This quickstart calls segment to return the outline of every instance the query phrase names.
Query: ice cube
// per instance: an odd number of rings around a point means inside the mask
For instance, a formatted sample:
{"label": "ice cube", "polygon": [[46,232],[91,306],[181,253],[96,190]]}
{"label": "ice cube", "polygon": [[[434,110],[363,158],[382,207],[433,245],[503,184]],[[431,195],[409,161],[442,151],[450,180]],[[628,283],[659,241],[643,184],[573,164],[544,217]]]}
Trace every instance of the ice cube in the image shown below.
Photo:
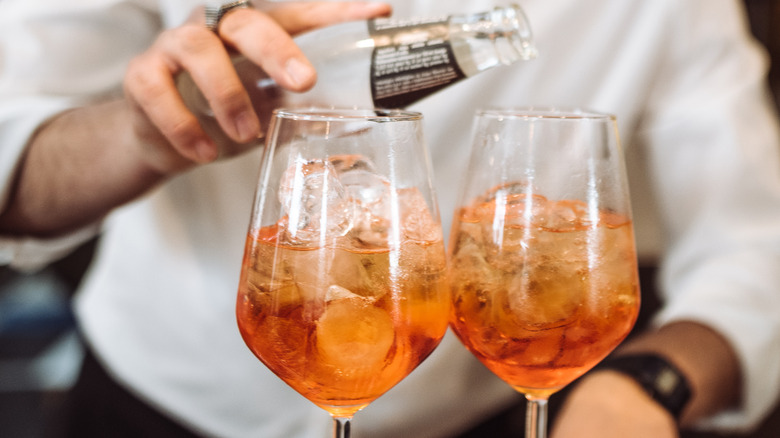
{"label": "ice cube", "polygon": [[391,189],[389,181],[381,175],[363,170],[353,170],[339,175],[339,179],[349,194],[362,208],[370,211],[372,215],[387,218],[390,214],[389,204],[387,202],[390,197]]}
{"label": "ice cube", "polygon": [[326,291],[325,300],[327,304],[333,301],[347,299],[355,299],[364,300],[367,302],[373,301],[373,298],[369,297],[364,297],[360,295],[356,294],[345,288],[338,285],[330,285]]}
{"label": "ice cube", "polygon": [[412,240],[428,242],[436,241],[441,239],[441,227],[429,209],[426,201],[421,192],[415,187],[398,189],[398,198],[400,206],[401,216],[401,224],[404,238]]}
{"label": "ice cube", "polygon": [[330,162],[338,174],[339,180],[354,203],[355,211],[350,246],[361,248],[380,248],[387,247],[388,230],[390,226],[392,191],[392,187],[390,181],[377,171],[372,161],[367,157],[355,154],[356,155],[339,155],[330,157]]}
{"label": "ice cube", "polygon": [[578,311],[584,303],[584,296],[585,279],[583,273],[577,269],[573,269],[567,261],[555,260],[537,255],[539,260],[526,260],[523,270],[512,276],[507,292],[509,310],[514,314],[521,326],[528,330],[545,330],[570,324],[578,315]]}
{"label": "ice cube", "polygon": [[281,364],[287,370],[304,368],[307,357],[306,349],[309,344],[310,331],[306,325],[299,320],[272,315],[268,315],[262,326],[262,334],[253,340],[258,347],[258,351],[273,363]]}
{"label": "ice cube", "polygon": [[352,234],[360,243],[359,247],[367,247],[382,248],[387,246],[391,212],[390,202],[391,198],[391,190],[389,182],[382,176],[360,170],[356,170],[342,175],[345,186],[355,202],[356,214]]}
{"label": "ice cube", "polygon": [[282,174],[278,196],[287,215],[286,230],[286,237],[291,243],[302,244],[321,242],[324,238],[328,239],[345,235],[352,228],[354,215],[354,205],[345,188],[338,179],[336,170],[328,160],[305,160],[300,158]]}
{"label": "ice cube", "polygon": [[378,218],[389,218],[390,210],[388,202],[391,192],[391,185],[387,178],[377,172],[376,167],[370,159],[361,155],[340,155],[329,158],[337,173],[340,181],[353,199],[365,213]]}
{"label": "ice cube", "polygon": [[370,252],[339,249],[333,253],[332,269],[328,272],[328,284],[336,285],[347,290],[357,296],[379,298],[388,292],[391,282],[390,276],[392,271],[390,266],[389,255],[388,251]]}
{"label": "ice cube", "polygon": [[[348,298],[335,299],[328,304],[325,311],[317,322],[317,348],[323,362],[335,367],[343,372],[360,368],[373,368],[381,365],[387,356],[393,344],[395,335],[394,327],[391,319],[387,312],[368,303],[362,298]],[[345,292],[339,291],[340,295]]]}
{"label": "ice cube", "polygon": [[356,170],[361,170],[377,174],[375,166],[369,158],[358,154],[344,154],[342,155],[334,155],[329,158],[329,160],[336,170],[340,174]]}
{"label": "ice cube", "polygon": [[539,220],[539,226],[556,231],[567,231],[571,230],[582,229],[590,225],[590,221],[588,214],[588,207],[586,203],[578,200],[562,200],[554,202],[552,201],[548,202],[547,211],[543,222]]}
{"label": "ice cube", "polygon": [[542,366],[548,366],[557,363],[563,353],[563,332],[560,330],[540,331],[534,337],[526,338],[527,342],[520,343],[524,348],[522,360],[524,366],[531,368]]}

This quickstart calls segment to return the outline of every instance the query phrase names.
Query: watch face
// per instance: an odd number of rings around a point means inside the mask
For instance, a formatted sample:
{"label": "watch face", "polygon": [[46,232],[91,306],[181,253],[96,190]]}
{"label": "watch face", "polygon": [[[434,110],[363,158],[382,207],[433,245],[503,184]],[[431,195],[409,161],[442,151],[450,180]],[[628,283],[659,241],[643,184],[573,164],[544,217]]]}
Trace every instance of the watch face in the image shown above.
{"label": "watch face", "polygon": [[677,386],[680,384],[680,376],[673,370],[667,367],[661,368],[656,376],[654,384],[655,389],[660,393],[668,396],[672,394]]}

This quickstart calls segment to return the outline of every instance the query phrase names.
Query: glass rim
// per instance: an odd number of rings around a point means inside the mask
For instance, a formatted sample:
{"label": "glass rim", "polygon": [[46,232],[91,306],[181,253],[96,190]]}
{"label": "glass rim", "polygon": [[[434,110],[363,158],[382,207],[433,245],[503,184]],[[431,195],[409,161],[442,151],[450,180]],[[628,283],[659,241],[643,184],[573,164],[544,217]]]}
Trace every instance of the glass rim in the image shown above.
{"label": "glass rim", "polygon": [[616,121],[616,115],[581,107],[533,106],[525,107],[501,107],[477,109],[477,117],[507,118],[510,119],[538,119],[561,120],[584,120],[582,119]]}
{"label": "glass rim", "polygon": [[398,109],[394,109],[367,107],[298,107],[294,108],[278,108],[273,111],[273,117],[279,119],[310,121],[322,122],[327,121],[376,121],[380,122],[399,121],[413,121],[422,120],[423,116],[421,112]]}

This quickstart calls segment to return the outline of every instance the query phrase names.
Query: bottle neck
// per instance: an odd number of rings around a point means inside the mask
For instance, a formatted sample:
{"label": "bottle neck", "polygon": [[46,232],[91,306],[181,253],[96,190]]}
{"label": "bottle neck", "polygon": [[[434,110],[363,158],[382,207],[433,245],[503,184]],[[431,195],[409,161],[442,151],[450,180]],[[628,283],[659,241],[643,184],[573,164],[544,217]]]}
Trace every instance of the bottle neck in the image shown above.
{"label": "bottle neck", "polygon": [[537,55],[530,26],[524,12],[517,6],[513,5],[508,7],[496,8],[490,11],[468,15],[455,15],[450,18],[450,36],[454,46],[458,47],[460,52],[467,52],[465,57],[471,59],[474,63],[475,73],[500,65],[509,65],[518,61],[534,59]]}
{"label": "bottle neck", "polygon": [[522,10],[516,5],[504,8],[497,8],[490,12],[491,20],[495,25],[497,52],[506,65],[519,60],[529,60],[534,59],[537,55],[537,50],[533,42],[532,32],[526,16]]}

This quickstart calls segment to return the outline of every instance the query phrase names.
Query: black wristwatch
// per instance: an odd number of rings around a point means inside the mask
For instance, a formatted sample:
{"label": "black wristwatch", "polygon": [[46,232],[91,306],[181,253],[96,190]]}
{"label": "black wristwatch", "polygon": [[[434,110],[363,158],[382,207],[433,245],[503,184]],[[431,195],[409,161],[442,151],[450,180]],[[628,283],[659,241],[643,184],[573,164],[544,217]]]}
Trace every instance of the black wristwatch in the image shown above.
{"label": "black wristwatch", "polygon": [[662,356],[654,354],[634,354],[609,357],[599,364],[596,369],[605,369],[617,371],[630,377],[637,381],[644,390],[678,420],[691,396],[691,391],[686,377],[681,373],[679,369]]}

